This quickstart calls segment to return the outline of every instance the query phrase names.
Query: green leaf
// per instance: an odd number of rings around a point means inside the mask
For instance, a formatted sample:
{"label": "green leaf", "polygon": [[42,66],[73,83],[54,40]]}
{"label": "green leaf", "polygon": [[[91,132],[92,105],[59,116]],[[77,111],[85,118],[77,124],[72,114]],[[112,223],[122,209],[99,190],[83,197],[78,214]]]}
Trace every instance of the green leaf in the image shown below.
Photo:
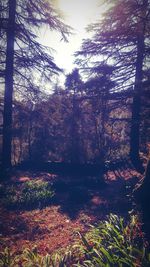
{"label": "green leaf", "polygon": [[113,259],[107,250],[103,247],[100,248],[101,251],[104,255],[109,261],[111,263],[113,263]]}
{"label": "green leaf", "polygon": [[88,242],[84,236],[85,235],[83,235],[80,233],[79,233],[82,240],[87,249],[90,251],[92,250],[92,248],[89,244]]}

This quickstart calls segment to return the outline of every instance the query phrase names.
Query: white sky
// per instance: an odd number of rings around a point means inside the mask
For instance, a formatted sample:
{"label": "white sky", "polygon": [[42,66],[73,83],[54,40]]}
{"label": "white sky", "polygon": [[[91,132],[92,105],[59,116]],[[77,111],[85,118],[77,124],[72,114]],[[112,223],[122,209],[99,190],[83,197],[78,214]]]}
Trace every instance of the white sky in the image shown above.
{"label": "white sky", "polygon": [[75,34],[69,37],[69,42],[66,43],[60,40],[60,34],[55,33],[46,31],[42,33],[41,40],[42,38],[42,43],[55,49],[57,53],[53,53],[54,59],[55,57],[55,62],[59,67],[64,69],[66,73],[70,73],[75,66],[73,63],[74,59],[73,53],[79,49],[83,38],[85,38],[88,36],[86,32],[85,27],[91,23],[96,22],[100,17],[102,12],[104,11],[100,5],[102,2],[102,0],[52,0],[53,4],[54,4],[55,8],[59,9],[63,15],[64,22],[74,28]]}

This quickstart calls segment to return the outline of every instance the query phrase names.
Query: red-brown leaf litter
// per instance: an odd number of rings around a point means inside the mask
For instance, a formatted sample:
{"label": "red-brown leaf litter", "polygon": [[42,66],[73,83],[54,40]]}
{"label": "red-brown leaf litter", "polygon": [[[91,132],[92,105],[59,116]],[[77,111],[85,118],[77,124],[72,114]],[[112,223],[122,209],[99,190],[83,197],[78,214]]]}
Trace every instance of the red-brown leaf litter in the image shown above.
{"label": "red-brown leaf litter", "polygon": [[128,196],[137,182],[142,176],[132,168],[125,168],[114,171],[108,171],[104,176],[106,184],[101,183],[102,177],[68,177],[46,173],[37,173],[16,171],[12,177],[12,181],[23,183],[32,180],[41,180],[50,181],[57,185],[54,198],[51,204],[47,207],[30,210],[11,210],[1,205],[0,208],[0,222],[1,234],[0,249],[2,250],[6,247],[10,247],[12,252],[17,253],[17,254],[22,252],[24,248],[32,248],[36,245],[39,253],[43,255],[57,251],[71,245],[78,231],[83,232],[87,231],[89,224],[97,222],[100,220],[105,218],[111,212],[121,215],[127,216],[129,210],[133,208],[129,197]]}

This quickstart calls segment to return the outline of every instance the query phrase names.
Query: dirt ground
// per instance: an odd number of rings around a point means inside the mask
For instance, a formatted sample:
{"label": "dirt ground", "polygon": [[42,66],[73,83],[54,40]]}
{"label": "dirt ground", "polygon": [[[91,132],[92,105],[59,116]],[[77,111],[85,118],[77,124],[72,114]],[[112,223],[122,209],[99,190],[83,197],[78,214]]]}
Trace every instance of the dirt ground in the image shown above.
{"label": "dirt ground", "polygon": [[66,248],[72,244],[77,232],[86,232],[90,224],[96,223],[100,220],[105,219],[110,213],[114,213],[126,217],[128,216],[128,212],[133,209],[133,203],[131,195],[132,189],[142,176],[132,168],[122,168],[117,170],[107,172],[103,177],[99,176],[95,177],[88,176],[84,177],[74,176],[73,177],[67,176],[56,175],[49,173],[38,173],[17,171],[12,177],[12,181],[23,183],[26,181],[34,179],[40,179],[52,182],[55,191],[55,195],[51,204],[48,207],[31,210],[9,210],[0,205],[0,249],[3,250],[6,246],[11,248],[11,251],[16,254],[21,253],[24,248],[32,248],[36,245],[39,253],[43,255]]}

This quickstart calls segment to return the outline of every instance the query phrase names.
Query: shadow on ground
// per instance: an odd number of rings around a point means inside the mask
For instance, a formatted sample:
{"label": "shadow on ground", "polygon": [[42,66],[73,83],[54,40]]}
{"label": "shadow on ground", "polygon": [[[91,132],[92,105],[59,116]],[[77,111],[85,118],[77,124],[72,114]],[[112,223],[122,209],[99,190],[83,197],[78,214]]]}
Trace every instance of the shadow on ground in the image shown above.
{"label": "shadow on ground", "polygon": [[23,183],[26,181],[41,179],[50,183],[55,191],[55,195],[50,204],[46,207],[41,207],[37,209],[30,210],[8,210],[0,207],[0,225],[1,231],[0,233],[3,237],[4,246],[14,247],[14,249],[18,251],[22,246],[30,244],[32,246],[36,244],[39,250],[43,251],[43,247],[48,246],[48,252],[67,246],[73,239],[74,231],[85,231],[89,224],[90,223],[94,223],[106,218],[106,215],[113,213],[120,215],[127,219],[128,213],[132,208],[131,192],[138,180],[138,173],[126,166],[107,171],[106,173],[98,171],[97,173],[85,173],[79,174],[78,171],[73,175],[72,173],[58,174],[47,172],[42,172],[30,171],[26,172],[20,171],[17,175],[14,172],[14,179],[12,176],[12,182],[17,183]]}
{"label": "shadow on ground", "polygon": [[104,217],[111,212],[120,215],[124,215],[128,213],[128,211],[132,209],[132,201],[130,197],[130,193],[132,192],[132,189],[136,182],[136,178],[131,181],[125,181],[122,177],[118,176],[118,178],[114,181],[105,181],[102,174],[98,176],[83,176],[63,177],[56,179],[53,183],[53,188],[56,194],[53,200],[53,205],[60,205],[60,212],[65,213],[72,219],[76,219],[82,209],[88,215],[92,215],[98,217]]}
{"label": "shadow on ground", "polygon": [[[47,180],[53,183],[53,187],[55,194],[51,203],[53,205],[60,206],[60,212],[68,215],[71,220],[76,219],[79,213],[83,210],[87,215],[91,215],[100,217],[106,215],[111,213],[109,212],[115,213],[119,215],[124,215],[128,213],[128,211],[132,209],[132,202],[130,196],[133,188],[137,182],[139,178],[137,173],[134,168],[129,161],[119,161],[121,162],[116,162],[106,165],[79,164],[61,163],[52,163],[48,162],[42,163],[37,164],[36,162],[25,162],[19,167],[23,170],[28,170],[32,171],[34,177],[36,178],[42,170],[45,171],[45,175],[41,178]],[[49,172],[50,176],[47,176]]]}

